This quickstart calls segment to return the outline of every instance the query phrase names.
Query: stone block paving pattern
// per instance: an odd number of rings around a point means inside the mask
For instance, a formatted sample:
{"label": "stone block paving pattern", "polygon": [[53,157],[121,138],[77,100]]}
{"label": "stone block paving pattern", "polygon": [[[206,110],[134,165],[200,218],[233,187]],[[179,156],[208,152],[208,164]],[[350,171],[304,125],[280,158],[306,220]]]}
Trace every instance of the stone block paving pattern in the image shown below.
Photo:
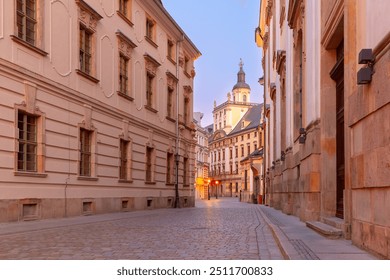
{"label": "stone block paving pattern", "polygon": [[138,259],[151,260],[188,259],[192,260],[203,259],[214,259],[218,260],[231,259],[284,259],[281,254],[269,228],[265,223],[256,205],[241,203],[235,198],[214,199],[202,201],[198,200],[195,208],[167,209],[161,209],[107,214],[60,219],[0,224],[0,259],[27,260],[36,259],[75,260],[109,259]]}

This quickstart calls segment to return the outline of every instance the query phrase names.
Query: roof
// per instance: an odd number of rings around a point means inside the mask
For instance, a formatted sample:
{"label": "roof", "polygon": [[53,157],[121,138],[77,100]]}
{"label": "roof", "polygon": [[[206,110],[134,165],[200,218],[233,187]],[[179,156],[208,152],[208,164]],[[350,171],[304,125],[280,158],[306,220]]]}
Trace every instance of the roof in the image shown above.
{"label": "roof", "polygon": [[[240,133],[244,131],[253,129],[259,126],[260,124],[261,116],[261,112],[263,105],[264,104],[259,104],[250,108],[246,113],[240,120],[234,128],[229,134],[229,136],[233,135],[237,133]],[[242,122],[248,124],[244,127],[242,127]]]}
{"label": "roof", "polygon": [[248,156],[242,159],[240,162],[243,162],[251,158],[258,158],[263,157],[264,151],[263,153],[263,148],[260,148],[258,149],[253,152]]}

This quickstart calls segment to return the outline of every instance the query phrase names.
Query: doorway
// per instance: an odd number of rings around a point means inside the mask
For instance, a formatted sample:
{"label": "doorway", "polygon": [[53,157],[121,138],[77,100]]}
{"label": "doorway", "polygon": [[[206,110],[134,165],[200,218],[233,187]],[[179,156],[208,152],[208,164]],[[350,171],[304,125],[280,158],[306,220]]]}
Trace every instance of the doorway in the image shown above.
{"label": "doorway", "polygon": [[331,72],[331,78],[335,81],[336,85],[336,178],[336,217],[343,219],[344,217],[344,200],[345,178],[345,162],[344,129],[344,41],[341,41],[336,50],[337,61]]}

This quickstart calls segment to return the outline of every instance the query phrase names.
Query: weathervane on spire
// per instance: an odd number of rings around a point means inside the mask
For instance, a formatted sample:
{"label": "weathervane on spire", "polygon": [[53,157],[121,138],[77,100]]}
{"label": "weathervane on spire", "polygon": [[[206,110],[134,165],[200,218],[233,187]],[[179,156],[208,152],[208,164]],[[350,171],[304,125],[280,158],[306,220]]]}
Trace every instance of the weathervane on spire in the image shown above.
{"label": "weathervane on spire", "polygon": [[242,68],[244,64],[242,60],[242,58],[240,58],[240,63],[239,64],[240,68]]}

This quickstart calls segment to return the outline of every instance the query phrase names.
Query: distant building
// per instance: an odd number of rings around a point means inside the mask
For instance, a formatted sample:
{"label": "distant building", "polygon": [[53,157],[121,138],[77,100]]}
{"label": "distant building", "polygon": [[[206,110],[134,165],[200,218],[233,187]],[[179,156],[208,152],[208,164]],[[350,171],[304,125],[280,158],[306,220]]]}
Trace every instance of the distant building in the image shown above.
{"label": "distant building", "polygon": [[208,194],[209,166],[209,153],[208,142],[209,134],[207,129],[203,128],[201,121],[204,115],[199,112],[194,112],[195,136],[196,143],[195,150],[195,190],[196,198],[207,199]]}
{"label": "distant building", "polygon": [[326,234],[341,234],[355,244],[390,259],[390,100],[389,87],[390,19],[386,13],[390,8],[390,1],[348,1],[275,0],[261,1],[260,22],[256,33],[257,45],[263,49],[263,58],[265,102],[271,104],[267,114],[265,163],[267,172],[266,182],[267,203],[285,213],[298,216],[302,221]]}
{"label": "distant building", "polygon": [[261,124],[262,118],[262,104],[250,103],[250,87],[245,81],[245,74],[241,60],[239,71],[237,75],[237,82],[233,87],[232,93],[228,93],[227,98],[228,100],[220,105],[215,104],[213,112],[214,122],[213,127],[214,129],[209,141],[210,161],[210,176],[212,180],[210,190],[211,196],[241,196],[242,201],[253,201],[253,196],[258,196],[261,192],[260,188],[261,184],[256,182],[261,179],[261,167],[258,165],[251,167],[244,163],[255,153],[259,153],[263,144]]}
{"label": "distant building", "polygon": [[109,1],[87,0],[53,1],[21,0],[17,1],[1,1],[0,16],[0,105],[1,109],[0,120],[0,222],[6,222],[71,216],[129,210],[174,207],[176,198],[181,207],[194,206],[193,184],[194,164],[194,128],[192,116],[193,98],[194,61],[201,53],[165,9],[160,0],[140,1]]}

